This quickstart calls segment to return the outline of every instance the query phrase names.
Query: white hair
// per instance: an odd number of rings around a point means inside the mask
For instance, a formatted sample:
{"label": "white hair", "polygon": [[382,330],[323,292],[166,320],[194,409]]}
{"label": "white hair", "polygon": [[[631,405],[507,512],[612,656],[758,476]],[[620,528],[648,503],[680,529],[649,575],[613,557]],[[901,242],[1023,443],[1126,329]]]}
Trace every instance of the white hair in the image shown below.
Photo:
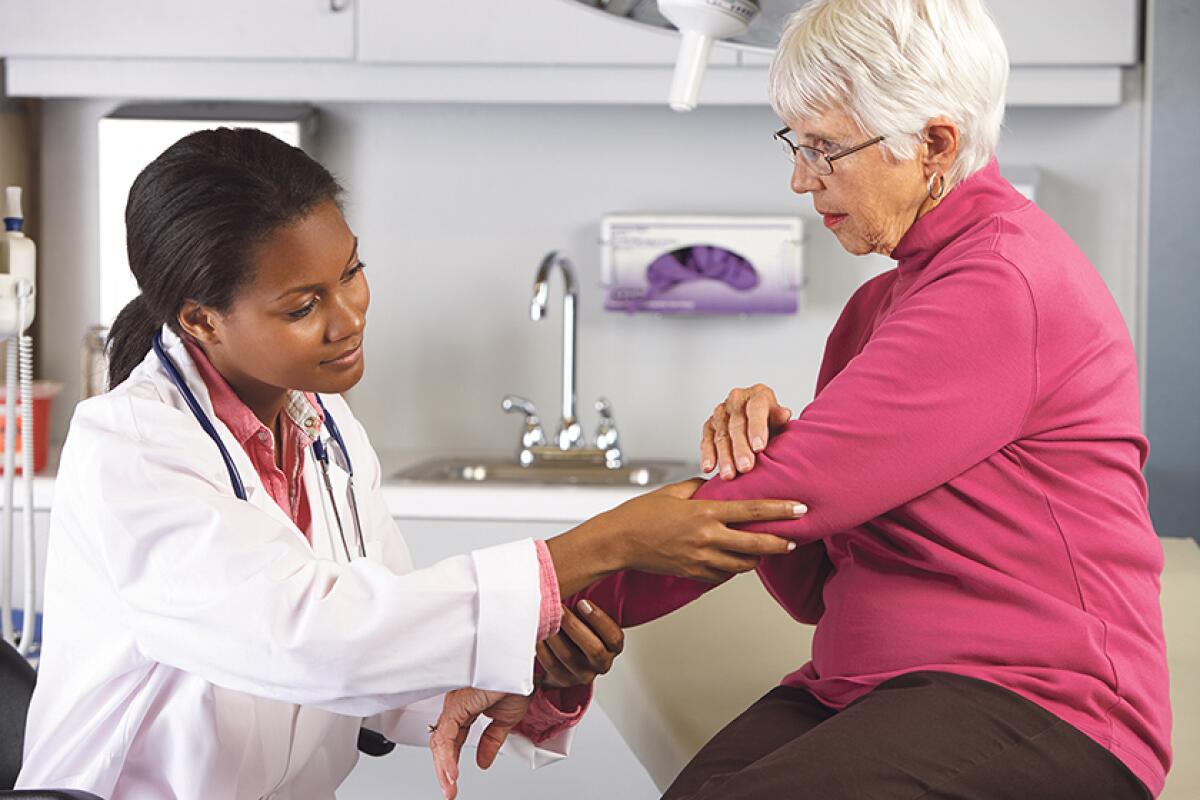
{"label": "white hair", "polygon": [[1002,123],[1009,66],[1007,52],[996,25],[981,0],[811,0],[789,18],[769,71],[771,106],[782,120],[792,122],[840,108],[870,136],[884,135],[881,145],[894,160],[914,159],[925,125],[934,117],[945,116],[960,128],[958,156],[945,177],[951,186],[985,166],[994,155]]}

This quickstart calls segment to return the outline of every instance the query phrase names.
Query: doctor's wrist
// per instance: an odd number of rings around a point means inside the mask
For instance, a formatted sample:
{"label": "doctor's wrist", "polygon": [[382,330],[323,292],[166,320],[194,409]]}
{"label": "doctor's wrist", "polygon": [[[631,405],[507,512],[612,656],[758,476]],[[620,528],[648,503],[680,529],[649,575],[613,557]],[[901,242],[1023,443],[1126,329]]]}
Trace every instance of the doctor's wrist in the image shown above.
{"label": "doctor's wrist", "polygon": [[621,531],[612,518],[609,512],[605,512],[560,535],[546,541],[558,578],[561,596],[565,598],[577,593],[599,580],[626,567],[629,556]]}

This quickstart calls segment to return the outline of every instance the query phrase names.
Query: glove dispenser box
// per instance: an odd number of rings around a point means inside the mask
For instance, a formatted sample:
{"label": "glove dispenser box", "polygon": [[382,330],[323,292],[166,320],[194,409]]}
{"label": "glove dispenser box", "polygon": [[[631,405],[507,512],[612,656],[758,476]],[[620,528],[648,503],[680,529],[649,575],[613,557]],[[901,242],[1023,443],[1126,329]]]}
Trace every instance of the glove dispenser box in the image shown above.
{"label": "glove dispenser box", "polygon": [[605,310],[632,313],[647,312],[690,315],[796,314],[804,281],[802,252],[803,226],[799,216],[700,216],[612,214],[602,218],[602,284],[606,291]]}

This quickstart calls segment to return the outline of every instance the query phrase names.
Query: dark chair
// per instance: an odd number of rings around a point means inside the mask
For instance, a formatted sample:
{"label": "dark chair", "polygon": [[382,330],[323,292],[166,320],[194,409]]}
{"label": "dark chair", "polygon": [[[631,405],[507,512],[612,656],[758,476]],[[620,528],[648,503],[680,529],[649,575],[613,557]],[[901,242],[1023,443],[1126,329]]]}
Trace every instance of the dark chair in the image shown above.
{"label": "dark chair", "polygon": [[23,752],[25,724],[29,705],[36,679],[36,673],[26,660],[6,641],[0,638],[0,800],[16,799],[31,800],[101,800],[91,793],[75,790],[12,790],[20,768]]}

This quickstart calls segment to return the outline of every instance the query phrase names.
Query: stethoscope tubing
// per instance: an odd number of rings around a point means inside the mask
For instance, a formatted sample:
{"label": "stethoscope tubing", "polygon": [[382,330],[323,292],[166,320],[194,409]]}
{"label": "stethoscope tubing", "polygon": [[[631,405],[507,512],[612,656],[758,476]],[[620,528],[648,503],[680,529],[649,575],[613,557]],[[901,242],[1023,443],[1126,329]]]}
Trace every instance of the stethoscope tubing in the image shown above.
{"label": "stethoscope tubing", "polygon": [[233,491],[240,500],[247,500],[247,495],[240,474],[227,449],[221,441],[218,433],[187,384],[174,362],[166,353],[162,343],[161,332],[156,332],[154,336],[152,346],[161,364],[203,430],[217,445],[228,472]]}
{"label": "stethoscope tubing", "polygon": [[[215,427],[184,379],[177,366],[165,351],[160,331],[155,333],[152,343],[153,350],[172,383],[180,393],[192,414],[203,430],[216,445],[226,466],[234,493],[240,500],[247,501],[247,494],[238,469]],[[319,396],[315,396],[324,416],[324,423],[332,440],[336,443],[344,460],[347,474],[348,499],[359,555],[365,557],[365,546],[353,484],[353,471],[349,453],[337,424]],[[313,441],[312,449],[320,468],[324,485],[330,501],[347,560],[352,560],[330,478],[328,447],[318,437]]]}

